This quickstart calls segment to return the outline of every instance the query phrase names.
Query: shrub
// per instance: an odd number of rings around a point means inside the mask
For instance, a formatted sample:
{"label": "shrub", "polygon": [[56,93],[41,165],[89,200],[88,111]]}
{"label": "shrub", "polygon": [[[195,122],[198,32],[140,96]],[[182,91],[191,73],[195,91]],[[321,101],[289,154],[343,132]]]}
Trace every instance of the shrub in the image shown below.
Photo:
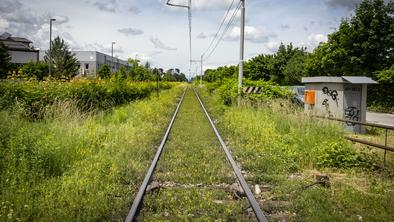
{"label": "shrub", "polygon": [[[260,81],[254,81],[247,79],[244,82],[244,86],[254,86],[263,88],[261,94],[244,94],[243,96],[248,99],[253,101],[270,100],[277,98],[288,98],[291,96],[291,92],[275,83],[268,81],[258,80]],[[223,101],[225,105],[231,105],[236,98],[238,94],[237,79],[232,78],[228,78],[223,80],[220,84],[216,82],[217,83],[210,83],[208,90],[211,92],[217,89],[220,96]]]}
{"label": "shrub", "polygon": [[324,167],[348,168],[353,167],[370,167],[371,165],[369,161],[365,159],[363,155],[357,152],[353,149],[349,143],[341,141],[342,142],[337,142],[325,143],[322,145],[321,152],[318,158],[318,165]]}
{"label": "shrub", "polygon": [[[68,83],[59,82],[13,81],[5,81],[0,83],[0,109],[13,109],[17,103],[22,110],[24,115],[32,119],[43,118],[44,110],[57,101],[74,101],[78,109],[85,111],[105,110],[114,106],[123,104],[131,101],[149,96],[152,91],[156,90],[156,84],[147,82],[108,81],[96,81],[79,80]],[[159,87],[165,89],[171,88],[172,85],[167,83],[160,83]]]}

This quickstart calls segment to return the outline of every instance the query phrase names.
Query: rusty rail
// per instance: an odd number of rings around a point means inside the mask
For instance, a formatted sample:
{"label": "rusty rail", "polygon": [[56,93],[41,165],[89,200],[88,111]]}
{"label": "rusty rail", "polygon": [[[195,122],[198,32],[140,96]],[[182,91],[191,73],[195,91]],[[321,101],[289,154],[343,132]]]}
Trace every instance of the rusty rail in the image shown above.
{"label": "rusty rail", "polygon": [[394,152],[394,148],[392,147],[387,146],[375,143],[365,140],[357,138],[346,136],[344,138],[351,141],[367,145],[382,149],[389,151]]}
{"label": "rusty rail", "polygon": [[394,130],[394,126],[385,125],[381,124],[371,123],[355,121],[343,119],[335,118],[331,117],[327,117],[315,115],[312,117],[321,118],[319,119],[324,119],[333,120],[341,122],[349,123],[361,125],[375,127],[379,128],[386,129]]}

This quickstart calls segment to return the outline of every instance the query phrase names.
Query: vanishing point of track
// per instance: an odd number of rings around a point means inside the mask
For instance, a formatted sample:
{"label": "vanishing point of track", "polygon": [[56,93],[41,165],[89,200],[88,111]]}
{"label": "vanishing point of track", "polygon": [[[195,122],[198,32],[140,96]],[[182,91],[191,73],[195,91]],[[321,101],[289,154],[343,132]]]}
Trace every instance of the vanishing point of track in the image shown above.
{"label": "vanishing point of track", "polygon": [[[138,215],[140,208],[140,206],[144,198],[145,192],[150,182],[165,145],[170,133],[176,118],[185,96],[187,89],[185,89],[177,106],[172,117],[168,127],[153,159],[146,175],[134,200],[127,217],[125,220],[127,222],[135,221]],[[225,154],[227,159],[231,166],[233,171],[236,176],[238,181],[242,188],[253,210],[258,221],[262,222],[267,220],[262,211],[259,205],[243,176],[241,172],[228,149],[215,125],[203,103],[195,89],[193,88],[194,93],[210,124]]]}

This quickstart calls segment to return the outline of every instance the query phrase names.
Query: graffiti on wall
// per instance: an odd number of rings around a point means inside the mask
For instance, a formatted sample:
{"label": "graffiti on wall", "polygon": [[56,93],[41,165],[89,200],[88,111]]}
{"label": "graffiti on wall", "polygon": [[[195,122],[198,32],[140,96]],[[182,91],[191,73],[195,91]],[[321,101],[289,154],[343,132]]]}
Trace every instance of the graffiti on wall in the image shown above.
{"label": "graffiti on wall", "polygon": [[[360,111],[357,107],[352,106],[345,108],[345,119],[355,121],[359,121],[359,117]],[[353,126],[356,124],[352,123],[347,123],[349,122],[345,123],[349,126]]]}
{"label": "graffiti on wall", "polygon": [[324,107],[325,111],[329,118],[330,117],[334,117],[331,111],[330,106],[329,99],[330,99],[336,102],[337,107],[338,105],[338,94],[337,90],[330,89],[327,87],[323,87],[322,90],[323,95],[325,95],[328,97],[323,100],[322,105]]}
{"label": "graffiti on wall", "polygon": [[332,90],[327,87],[324,87],[322,90],[323,94],[330,96],[332,100],[337,101],[338,92],[336,90]]}
{"label": "graffiti on wall", "polygon": [[328,99],[324,99],[323,104],[322,102],[322,106],[324,106],[327,114],[328,114],[329,117],[333,117],[332,113],[331,113]]}

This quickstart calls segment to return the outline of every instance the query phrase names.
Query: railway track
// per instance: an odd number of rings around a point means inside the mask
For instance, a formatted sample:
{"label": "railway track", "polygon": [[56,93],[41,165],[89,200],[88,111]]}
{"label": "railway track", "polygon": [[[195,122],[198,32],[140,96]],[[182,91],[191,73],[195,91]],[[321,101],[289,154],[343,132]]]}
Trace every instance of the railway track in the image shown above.
{"label": "railway track", "polygon": [[[185,95],[189,89],[185,89],[177,106],[172,117],[168,127],[165,133],[144,179],[135,198],[125,221],[128,222],[135,221],[139,214],[144,197],[146,193],[147,188],[151,181],[157,165],[163,152],[165,146],[176,119],[185,97]],[[231,169],[235,175],[238,182],[242,188],[251,208],[252,208],[256,219],[261,222],[267,220],[257,201],[245,180],[241,172],[228,149],[215,125],[197,92],[193,87],[193,93],[205,115],[220,144],[228,162],[231,166]]]}

